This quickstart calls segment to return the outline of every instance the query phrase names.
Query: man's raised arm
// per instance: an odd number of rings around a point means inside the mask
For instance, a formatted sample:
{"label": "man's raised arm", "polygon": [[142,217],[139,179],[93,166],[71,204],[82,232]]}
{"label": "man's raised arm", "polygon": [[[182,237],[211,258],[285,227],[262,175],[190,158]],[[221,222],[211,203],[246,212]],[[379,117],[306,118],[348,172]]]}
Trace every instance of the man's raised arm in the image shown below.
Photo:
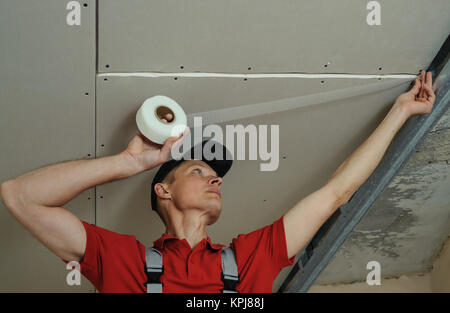
{"label": "man's raised arm", "polygon": [[370,136],[341,164],[323,187],[304,198],[285,214],[284,219],[287,249],[289,258],[295,255],[305,247],[326,220],[332,215],[335,210],[348,201],[353,194],[367,179],[376,168],[380,162],[395,135],[409,117],[413,115],[430,113],[435,100],[435,96],[432,87],[432,74],[421,71],[420,77],[416,78],[415,83],[411,90],[399,96],[386,116]]}
{"label": "man's raised arm", "polygon": [[60,163],[44,167],[19,176],[3,183],[0,188],[2,199],[10,213],[37,239],[45,246],[59,257],[67,261],[80,261],[84,255],[86,244],[86,233],[80,220],[68,210],[62,207],[66,203],[85,190],[104,183],[129,177],[157,166],[166,161],[172,146],[178,138],[173,137],[169,138],[162,147],[147,140],[139,131],[128,145],[127,149],[118,154],[90,160],[79,160]]}

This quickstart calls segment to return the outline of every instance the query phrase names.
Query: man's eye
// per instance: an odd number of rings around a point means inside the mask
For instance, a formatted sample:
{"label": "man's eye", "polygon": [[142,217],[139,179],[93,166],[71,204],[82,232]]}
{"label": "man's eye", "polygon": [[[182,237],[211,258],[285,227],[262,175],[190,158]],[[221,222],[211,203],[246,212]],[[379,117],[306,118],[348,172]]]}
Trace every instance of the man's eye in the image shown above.
{"label": "man's eye", "polygon": [[199,169],[194,169],[193,172],[200,174],[201,172],[201,170]]}

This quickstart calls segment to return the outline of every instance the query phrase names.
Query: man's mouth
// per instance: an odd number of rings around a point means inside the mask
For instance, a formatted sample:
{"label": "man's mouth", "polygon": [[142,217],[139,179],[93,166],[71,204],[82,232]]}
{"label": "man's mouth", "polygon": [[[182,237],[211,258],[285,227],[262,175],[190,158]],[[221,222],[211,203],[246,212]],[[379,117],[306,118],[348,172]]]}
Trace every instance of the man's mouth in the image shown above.
{"label": "man's mouth", "polygon": [[221,192],[219,190],[213,189],[209,189],[211,190],[206,191],[210,193],[214,193],[217,194],[220,198],[221,196]]}

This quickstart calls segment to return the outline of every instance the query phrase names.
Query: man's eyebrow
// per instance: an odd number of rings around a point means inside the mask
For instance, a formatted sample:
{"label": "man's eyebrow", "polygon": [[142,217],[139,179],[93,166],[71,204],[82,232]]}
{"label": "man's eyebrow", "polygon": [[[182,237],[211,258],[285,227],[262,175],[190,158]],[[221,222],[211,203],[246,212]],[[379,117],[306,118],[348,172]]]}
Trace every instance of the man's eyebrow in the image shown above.
{"label": "man's eyebrow", "polygon": [[215,175],[216,176],[218,176],[218,174],[211,168],[200,163],[195,163],[197,164],[193,164],[188,167],[187,167],[186,171],[187,171],[191,168],[197,166],[199,166],[207,169],[212,171]]}

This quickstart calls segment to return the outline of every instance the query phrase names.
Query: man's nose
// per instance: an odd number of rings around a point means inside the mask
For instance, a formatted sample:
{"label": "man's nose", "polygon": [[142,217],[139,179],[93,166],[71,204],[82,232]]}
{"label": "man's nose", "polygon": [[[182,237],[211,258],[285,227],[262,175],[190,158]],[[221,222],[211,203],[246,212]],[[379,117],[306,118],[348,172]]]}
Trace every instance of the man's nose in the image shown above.
{"label": "man's nose", "polygon": [[219,186],[221,185],[223,180],[222,179],[221,177],[216,177],[218,176],[214,177],[209,180],[209,184],[214,185],[212,184],[217,184]]}

